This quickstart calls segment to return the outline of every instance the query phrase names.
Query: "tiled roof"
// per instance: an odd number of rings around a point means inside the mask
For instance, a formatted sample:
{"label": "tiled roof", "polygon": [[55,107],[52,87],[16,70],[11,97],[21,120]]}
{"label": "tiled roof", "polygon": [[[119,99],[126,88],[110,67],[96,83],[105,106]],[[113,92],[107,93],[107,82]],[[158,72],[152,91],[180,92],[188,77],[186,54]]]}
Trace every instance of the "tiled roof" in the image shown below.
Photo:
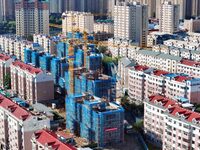
{"label": "tiled roof", "polygon": [[184,116],[186,121],[191,122],[195,119],[196,121],[200,121],[200,114],[196,112],[194,112],[190,110],[186,109],[176,106],[176,107],[171,108],[169,109],[169,113],[174,116],[177,116],[177,113],[179,115],[183,115]]}
{"label": "tiled roof", "polygon": [[165,75],[170,73],[169,72],[161,70],[156,70],[152,73],[154,73],[154,75],[159,76]]}
{"label": "tiled roof", "polygon": [[15,103],[11,100],[7,98],[0,94],[0,107],[2,107],[6,110],[8,110],[17,118],[24,121],[24,120],[28,119],[31,115],[30,113]]}
{"label": "tiled roof", "polygon": [[191,77],[185,76],[177,76],[173,79],[175,79],[175,81],[182,82],[192,79]]}
{"label": "tiled roof", "polygon": [[68,144],[66,144],[58,140],[58,136],[54,133],[48,130],[44,130],[45,129],[35,132],[36,141],[37,141],[44,146],[49,145],[47,146],[51,146],[54,150],[76,150],[76,148]]}
{"label": "tiled roof", "polygon": [[37,74],[41,72],[42,72],[42,70],[38,68],[36,68],[32,66],[19,61],[15,61],[14,63],[13,61],[13,65],[17,67],[19,67],[23,70],[25,70],[31,73],[32,74]]}
{"label": "tiled roof", "polygon": [[200,66],[200,62],[197,62],[189,60],[184,59],[181,61],[181,65],[182,64],[189,66]]}
{"label": "tiled roof", "polygon": [[148,67],[146,66],[138,65],[134,67],[135,69],[135,70],[139,71],[143,71],[148,69]]}
{"label": "tiled roof", "polygon": [[6,61],[10,59],[10,57],[6,55],[2,54],[0,54],[0,60]]}
{"label": "tiled roof", "polygon": [[163,107],[168,108],[169,106],[173,106],[178,104],[176,102],[161,95],[153,95],[149,97],[150,102],[153,103],[157,102],[161,102]]}

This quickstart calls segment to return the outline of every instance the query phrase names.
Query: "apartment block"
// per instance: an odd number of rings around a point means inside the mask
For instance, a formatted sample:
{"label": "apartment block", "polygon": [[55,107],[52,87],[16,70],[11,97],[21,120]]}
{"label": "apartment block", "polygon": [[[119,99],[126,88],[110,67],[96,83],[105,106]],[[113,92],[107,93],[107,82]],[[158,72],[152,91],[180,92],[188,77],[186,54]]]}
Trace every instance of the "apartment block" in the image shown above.
{"label": "apartment block", "polygon": [[200,79],[198,78],[194,78],[179,74],[168,74],[167,76],[166,74],[165,87],[165,96],[171,99],[175,97],[183,97],[189,99],[191,103],[199,103],[200,89]]}
{"label": "apartment block", "polygon": [[160,9],[160,20],[159,18],[160,32],[162,32],[172,34],[180,29],[178,29],[179,25],[180,11],[180,7],[179,5],[175,5],[170,1],[164,1],[163,5],[162,3]]}
{"label": "apartment block", "polygon": [[147,5],[144,5],[137,2],[129,2],[125,1],[127,2],[118,2],[114,7],[114,37],[123,39],[130,40],[134,43],[135,43],[139,46],[144,47],[147,45],[147,38],[146,40],[148,29],[148,9]]}
{"label": "apartment block", "polygon": [[131,67],[129,68],[128,73],[128,92],[130,99],[138,101],[138,102],[142,102],[144,100],[145,96],[145,81],[146,73],[150,73],[152,70],[153,72],[152,68],[146,67],[148,66],[137,65],[133,67]]}
{"label": "apartment block", "polygon": [[67,32],[81,31],[79,32],[82,32],[93,33],[94,29],[94,15],[90,13],[83,12],[71,11],[67,11],[62,14],[62,30],[63,34],[65,34],[66,36]]}
{"label": "apartment block", "polygon": [[34,43],[38,43],[42,48],[43,46],[44,52],[51,54],[56,54],[56,48],[57,42],[61,39],[58,37],[51,37],[47,35],[41,34],[34,34],[33,37],[33,41]]}
{"label": "apartment block", "polygon": [[186,108],[183,108],[181,104],[176,101],[172,100],[160,95],[153,95],[148,98],[144,103],[144,110],[145,108],[144,115],[144,130],[146,135],[149,140],[162,147],[163,150],[170,150],[174,149],[179,150],[184,150],[193,149],[191,150],[199,149],[200,145],[199,140],[199,122],[200,114],[196,112],[190,110]]}
{"label": "apartment block", "polygon": [[9,76],[10,74],[10,66],[14,60],[9,57],[9,56],[2,54],[0,54],[0,88],[5,88],[5,87],[4,85],[6,76]]}
{"label": "apartment block", "polygon": [[103,33],[115,34],[114,33],[114,26],[113,22],[108,20],[107,22],[106,20],[104,21],[99,20],[101,21],[96,21],[94,24],[94,32],[96,33],[100,33],[98,32]]}
{"label": "apartment block", "polygon": [[11,75],[11,88],[14,93],[18,94],[19,97],[26,100],[30,103],[35,103],[54,99],[54,83],[52,75],[48,73],[43,72],[41,69],[37,68],[19,61],[15,61],[10,65]]}
{"label": "apartment block", "polygon": [[198,62],[184,59],[182,60],[181,61],[181,62],[177,64],[177,71],[183,73],[187,74],[193,77],[200,78],[200,69],[199,67],[200,63]]}
{"label": "apartment block", "polygon": [[184,20],[184,29],[188,31],[189,32],[199,32],[200,30],[199,25],[200,27],[200,19],[192,19],[188,20]]}
{"label": "apartment block", "polygon": [[16,34],[20,36],[27,36],[35,34],[49,34],[49,8],[48,1],[46,0],[37,0],[33,1],[21,0],[23,1],[18,1],[15,3],[15,7],[16,25]]}
{"label": "apartment block", "polygon": [[67,115],[66,127],[72,132],[82,137],[87,139],[89,142],[93,142],[97,143],[99,147],[104,147],[111,144],[120,143],[124,141],[124,127],[123,123],[124,117],[124,109],[120,106],[114,103],[111,103],[107,101],[107,99],[95,97],[91,95],[86,94],[80,95],[73,95],[67,97],[66,100],[66,117]]}
{"label": "apartment block", "polygon": [[32,136],[31,140],[32,144],[32,150],[44,150],[42,149],[49,150],[55,149],[58,150],[77,150],[76,148],[72,146],[61,141],[61,139],[59,139],[58,135],[51,131],[47,129],[41,129],[43,130],[39,130],[35,132],[34,133]]}
{"label": "apartment block", "polygon": [[31,141],[32,134],[36,131],[41,129],[45,127],[50,128],[50,119],[39,113],[32,113],[23,108],[9,99],[1,95],[0,96],[0,145],[1,149],[4,150],[10,149],[17,150],[28,150],[32,149]]}

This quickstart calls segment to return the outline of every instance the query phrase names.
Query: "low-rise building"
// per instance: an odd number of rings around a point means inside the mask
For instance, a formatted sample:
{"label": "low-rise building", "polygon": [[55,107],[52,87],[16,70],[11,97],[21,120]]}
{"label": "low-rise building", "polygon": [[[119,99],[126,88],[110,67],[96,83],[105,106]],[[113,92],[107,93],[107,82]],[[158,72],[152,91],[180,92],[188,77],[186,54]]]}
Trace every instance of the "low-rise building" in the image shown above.
{"label": "low-rise building", "polygon": [[186,20],[185,18],[184,23],[184,29],[188,31],[189,32],[199,32],[200,30],[200,19],[194,19]]}
{"label": "low-rise building", "polygon": [[32,66],[19,61],[15,61],[10,65],[11,75],[11,88],[14,93],[18,94],[19,97],[28,101],[31,103],[35,103],[43,101],[50,100],[54,99],[54,83],[52,75]]}
{"label": "low-rise building", "polygon": [[8,56],[3,54],[0,54],[0,88],[5,88],[5,80],[7,75],[7,79],[9,79],[10,73],[10,66],[11,64],[14,60]]}
{"label": "low-rise building", "polygon": [[1,149],[6,150],[6,149],[21,150],[28,150],[32,149],[31,140],[32,134],[36,131],[41,129],[45,127],[50,128],[50,119],[43,115],[36,113],[27,111],[26,109],[15,103],[11,100],[1,95],[0,96],[0,145]]}
{"label": "low-rise building", "polygon": [[44,150],[42,149],[49,150],[55,149],[58,150],[77,150],[76,148],[72,146],[61,141],[57,135],[53,132],[47,129],[42,129],[44,130],[39,130],[34,133],[31,140],[32,144],[32,150]]}

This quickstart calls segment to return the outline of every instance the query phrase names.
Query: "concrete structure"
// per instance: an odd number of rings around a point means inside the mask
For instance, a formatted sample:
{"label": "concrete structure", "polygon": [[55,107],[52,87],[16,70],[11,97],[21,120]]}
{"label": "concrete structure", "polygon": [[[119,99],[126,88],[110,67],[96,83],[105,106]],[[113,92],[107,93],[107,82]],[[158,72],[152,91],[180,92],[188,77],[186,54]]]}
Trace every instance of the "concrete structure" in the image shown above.
{"label": "concrete structure", "polygon": [[23,1],[16,2],[15,6],[16,24],[16,34],[22,36],[27,36],[35,34],[49,34],[49,10],[48,1],[44,0],[44,1],[39,0],[33,1],[21,0]]}
{"label": "concrete structure", "polygon": [[51,150],[56,148],[56,150],[77,150],[76,148],[72,146],[61,141],[57,135],[53,132],[47,129],[42,129],[44,130],[39,130],[34,133],[31,140],[32,144],[32,150],[40,150],[44,149],[47,150]]}
{"label": "concrete structure", "polygon": [[13,20],[15,17],[15,12],[13,11],[15,10],[14,6],[15,8],[14,3],[16,3],[12,0],[0,0],[0,22],[3,21]]}
{"label": "concrete structure", "polygon": [[188,31],[189,32],[200,32],[200,19],[194,19],[196,20],[191,19],[189,20],[184,20],[184,29]]}
{"label": "concrete structure", "polygon": [[19,61],[15,61],[10,65],[11,73],[11,88],[14,93],[18,94],[19,97],[24,99],[28,101],[30,103],[35,103],[54,99],[54,85],[53,78],[51,75],[44,72],[40,69],[26,64]]}
{"label": "concrete structure", "polygon": [[114,24],[111,22],[95,22],[94,25],[94,32],[96,33],[100,32],[101,33],[107,33],[114,34]]}
{"label": "concrete structure", "polygon": [[0,54],[0,88],[5,88],[5,87],[4,83],[5,85],[5,80],[6,76],[9,76],[10,74],[10,66],[11,64],[14,60],[9,57],[9,56],[2,54]]}
{"label": "concrete structure", "polygon": [[180,13],[179,5],[174,5],[170,2],[166,1],[161,5],[160,14],[159,24],[160,28],[160,32],[169,33],[167,34],[172,34],[177,31],[180,29],[178,29],[179,25],[179,11]]}
{"label": "concrete structure", "polygon": [[60,13],[64,12],[64,5],[66,5],[64,2],[64,0],[49,0],[49,9],[50,13]]}
{"label": "concrete structure", "polygon": [[66,114],[67,118],[66,127],[72,132],[79,135],[84,138],[91,142],[95,142],[97,143],[99,147],[104,147],[109,144],[119,143],[124,141],[124,127],[123,123],[124,117],[124,109],[120,106],[114,103],[109,103],[106,99],[95,97],[91,95],[83,94],[85,95],[80,95],[68,96],[66,99]]}
{"label": "concrete structure", "polygon": [[126,89],[128,89],[129,80],[127,79],[129,79],[128,76],[128,68],[134,66],[135,64],[135,63],[126,57],[119,59],[118,64],[118,71],[117,75],[120,77],[119,82],[120,82],[120,86]]}
{"label": "concrete structure", "polygon": [[44,52],[51,54],[56,54],[56,47],[58,40],[59,42],[59,37],[51,37],[47,35],[41,34],[34,34],[33,37],[33,41],[34,43],[38,43],[42,48],[43,46]]}
{"label": "concrete structure", "polygon": [[160,95],[153,95],[148,98],[144,103],[145,114],[144,115],[144,130],[148,139],[153,142],[159,146],[163,146],[162,147],[163,150],[175,149],[179,150],[198,149],[199,147],[199,127],[200,129],[198,122],[199,122],[200,114],[187,109],[181,107],[180,103],[177,102]]}
{"label": "concrete structure", "polygon": [[25,149],[23,150],[28,150],[32,149],[31,141],[32,134],[36,131],[41,129],[45,127],[50,128],[50,119],[49,119],[43,115],[39,114],[36,112],[30,112],[22,107],[15,103],[11,100],[1,95],[0,96],[0,134],[0,145],[1,149],[11,149],[20,150]]}
{"label": "concrete structure", "polygon": [[130,40],[134,43],[135,43],[139,46],[144,47],[147,45],[147,38],[146,40],[148,29],[148,10],[147,5],[140,5],[139,3],[133,2],[118,2],[116,6],[115,4],[114,11],[114,37],[123,39]]}
{"label": "concrete structure", "polygon": [[71,11],[67,11],[62,14],[62,30],[63,34],[67,34],[67,32],[73,32],[77,31],[91,33],[94,31],[94,18],[93,14],[84,12]]}
{"label": "concrete structure", "polygon": [[3,54],[4,53],[8,54],[12,56],[15,55],[17,59],[24,61],[24,49],[28,48],[32,50],[41,50],[39,51],[44,50],[38,45],[40,44],[35,43],[25,40],[22,38],[16,37],[18,36],[6,35],[1,35],[0,38],[0,50]]}

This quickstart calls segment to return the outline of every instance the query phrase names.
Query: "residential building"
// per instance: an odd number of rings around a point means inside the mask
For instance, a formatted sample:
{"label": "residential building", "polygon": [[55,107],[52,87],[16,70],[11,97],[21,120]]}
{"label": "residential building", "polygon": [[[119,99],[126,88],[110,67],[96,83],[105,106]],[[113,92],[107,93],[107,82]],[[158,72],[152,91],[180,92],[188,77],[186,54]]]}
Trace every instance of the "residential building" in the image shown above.
{"label": "residential building", "polygon": [[8,55],[0,54],[0,88],[5,88],[5,83],[6,77],[8,80],[10,73],[10,66],[11,64],[14,60],[10,57]]}
{"label": "residential building", "polygon": [[31,140],[32,134],[36,131],[41,129],[45,127],[50,128],[50,119],[43,115],[39,113],[35,112],[30,112],[23,107],[22,107],[11,100],[1,95],[0,96],[0,134],[0,146],[2,150],[7,149],[24,150],[28,150],[32,149]]}
{"label": "residential building", "polygon": [[191,19],[189,20],[184,20],[184,29],[188,31],[189,32],[200,32],[200,19]]}
{"label": "residential building", "polygon": [[162,145],[164,141],[164,136],[163,136],[165,128],[165,123],[164,121],[166,116],[164,113],[167,109],[176,105],[176,102],[165,97],[160,95],[152,95],[144,101],[144,133],[148,140],[160,147],[162,147]]}
{"label": "residential building", "polygon": [[114,34],[114,26],[113,22],[108,20],[109,21],[104,20],[106,21],[102,21],[96,22],[94,24],[94,32],[96,33],[100,33],[98,32],[103,33],[107,33]]}
{"label": "residential building", "polygon": [[162,147],[163,150],[175,149],[179,150],[198,149],[199,147],[199,122],[200,114],[198,113],[185,108],[179,103],[178,102],[160,95],[151,95],[144,103],[144,110],[145,108],[144,115],[144,130],[146,134],[148,139],[153,142],[159,146],[163,146]]}
{"label": "residential building", "polygon": [[135,65],[137,66],[131,67],[129,68],[128,73],[128,93],[131,100],[136,101],[142,103],[145,97],[145,82],[146,72],[147,74],[153,71],[153,68],[148,68],[150,67],[139,65]]}
{"label": "residential building", "polygon": [[16,24],[16,34],[20,36],[27,36],[35,34],[49,34],[49,8],[48,1],[46,0],[41,1],[41,0],[30,1],[30,0],[23,0],[16,2],[15,6]]}
{"label": "residential building", "polygon": [[34,34],[33,37],[33,41],[34,43],[38,43],[40,46],[44,48],[44,52],[51,54],[56,54],[56,48],[57,42],[61,39],[58,37],[51,37],[47,35],[41,34]]}
{"label": "residential building", "polygon": [[53,79],[51,74],[43,72],[41,69],[37,68],[19,61],[15,61],[10,65],[11,75],[11,88],[14,93],[18,94],[19,97],[24,99],[28,101],[30,103],[35,103],[54,99],[54,84]]}
{"label": "residential building", "polygon": [[15,4],[14,0],[0,0],[0,22],[3,21],[14,20],[15,16],[15,7],[14,2]]}
{"label": "residential building", "polygon": [[118,71],[117,75],[121,78],[119,79],[120,85],[121,87],[125,89],[128,89],[129,80],[127,79],[129,79],[128,76],[128,70],[129,68],[134,66],[135,64],[135,63],[126,57],[122,57],[124,58],[119,59],[118,64],[118,69],[117,73]]}
{"label": "residential building", "polygon": [[148,9],[147,5],[141,5],[140,3],[134,2],[118,2],[114,7],[114,37],[123,39],[130,40],[134,43],[135,43],[139,46],[144,47],[147,45],[147,41],[148,23]]}
{"label": "residential building", "polygon": [[179,63],[177,65],[177,71],[181,73],[187,74],[192,77],[200,78],[200,69],[199,67],[200,63],[198,62],[193,61],[184,59]]}
{"label": "residential building", "polygon": [[200,89],[200,80],[199,78],[195,78],[189,77],[185,75],[179,74],[168,74],[164,76],[166,76],[165,83],[165,96],[171,99],[178,97],[183,97],[189,99],[191,103],[199,103]]}
{"label": "residential building", "polygon": [[50,13],[63,13],[64,11],[64,1],[67,1],[65,0],[49,0],[49,9]]}
{"label": "residential building", "polygon": [[41,149],[50,150],[54,149],[61,150],[77,150],[76,148],[72,146],[61,141],[61,139],[59,139],[58,135],[51,131],[47,129],[41,129],[43,130],[39,130],[34,133],[31,139],[32,145],[32,150],[37,150]]}
{"label": "residential building", "polygon": [[107,99],[95,97],[91,95],[83,94],[85,95],[80,94],[82,95],[71,95],[66,98],[66,117],[67,115],[66,127],[72,132],[79,135],[84,138],[86,138],[89,142],[93,142],[97,143],[99,147],[105,147],[106,145],[120,143],[124,141],[124,127],[123,123],[124,117],[124,109],[120,106],[114,103],[111,103],[107,102]]}
{"label": "residential building", "polygon": [[169,1],[166,1],[161,5],[160,14],[159,24],[160,28],[160,32],[169,33],[167,34],[172,34],[177,31],[179,30],[179,15],[180,9],[179,5],[175,5],[173,4]]}
{"label": "residential building", "polygon": [[67,11],[62,14],[62,30],[63,34],[67,34],[67,32],[71,32],[78,31],[82,32],[93,33],[94,29],[94,18],[93,14],[84,12],[71,11]]}

